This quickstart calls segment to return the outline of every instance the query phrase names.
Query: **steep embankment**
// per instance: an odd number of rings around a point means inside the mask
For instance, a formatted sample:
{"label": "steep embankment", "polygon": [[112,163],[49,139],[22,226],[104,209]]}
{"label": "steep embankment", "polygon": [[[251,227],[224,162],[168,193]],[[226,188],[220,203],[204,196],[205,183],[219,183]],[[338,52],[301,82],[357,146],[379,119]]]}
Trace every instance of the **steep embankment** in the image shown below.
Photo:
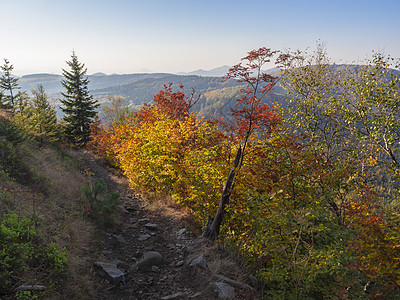
{"label": "steep embankment", "polygon": [[[44,145],[40,148],[37,142],[31,140],[6,118],[0,118],[0,125],[0,280],[0,298],[7,299],[22,295],[31,299],[37,296],[41,299],[82,299],[95,297],[94,273],[92,263],[98,252],[96,232],[91,220],[84,213],[86,202],[80,192],[81,185],[90,179],[82,173],[82,164],[71,156],[68,151]],[[34,285],[35,291],[28,287]]]}
{"label": "steep embankment", "polygon": [[[223,250],[198,237],[199,232],[192,223],[190,213],[166,197],[138,195],[128,187],[126,179],[115,170],[108,168],[104,161],[85,151],[75,151],[39,144],[27,137],[5,118],[1,118],[0,123],[0,259],[0,298],[5,299],[20,297],[47,299],[218,299],[218,294],[231,295],[233,299],[258,299],[257,292],[248,285],[249,277],[240,265]],[[117,191],[121,194],[118,216],[119,221],[116,226],[103,229],[97,228],[87,210],[88,201],[81,193],[82,186],[88,181],[92,182],[99,178],[105,179],[109,191]],[[114,271],[114,275],[108,275],[101,271],[104,266],[109,271]]]}

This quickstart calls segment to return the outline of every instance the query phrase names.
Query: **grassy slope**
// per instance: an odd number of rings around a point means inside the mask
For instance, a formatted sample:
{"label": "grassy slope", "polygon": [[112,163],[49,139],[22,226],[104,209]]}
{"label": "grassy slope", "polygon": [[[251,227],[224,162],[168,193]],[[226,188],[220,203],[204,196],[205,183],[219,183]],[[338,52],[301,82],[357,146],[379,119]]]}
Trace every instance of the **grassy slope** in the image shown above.
{"label": "grassy slope", "polygon": [[[65,151],[48,146],[39,147],[34,141],[25,141],[15,147],[16,153],[19,163],[30,173],[30,181],[23,183],[17,178],[11,178],[4,173],[0,173],[0,222],[8,213],[16,213],[22,218],[28,218],[35,221],[40,244],[56,243],[60,249],[65,249],[68,259],[67,273],[59,282],[58,287],[52,284],[53,279],[52,275],[41,275],[38,267],[28,267],[26,272],[15,275],[20,279],[15,282],[15,287],[24,284],[39,284],[48,287],[46,297],[50,299],[65,298],[66,297],[78,299],[93,298],[94,292],[93,277],[91,264],[98,248],[96,241],[94,228],[90,220],[84,215],[85,201],[81,195],[80,189],[87,179],[82,173],[80,163],[74,159]],[[0,122],[9,122],[4,118],[0,116]]]}

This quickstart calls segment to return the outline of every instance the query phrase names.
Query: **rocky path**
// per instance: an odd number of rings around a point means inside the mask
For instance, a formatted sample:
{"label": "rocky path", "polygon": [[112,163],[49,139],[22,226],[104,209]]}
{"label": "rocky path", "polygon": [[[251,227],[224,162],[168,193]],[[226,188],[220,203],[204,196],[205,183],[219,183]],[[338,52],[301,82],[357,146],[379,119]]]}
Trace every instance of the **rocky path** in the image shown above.
{"label": "rocky path", "polygon": [[201,238],[195,237],[186,226],[185,218],[186,213],[171,203],[157,206],[149,205],[147,201],[136,195],[129,189],[126,179],[116,172],[110,172],[102,161],[89,152],[80,152],[79,155],[86,166],[96,177],[105,179],[110,191],[118,191],[121,196],[121,222],[117,229],[109,230],[103,240],[103,254],[95,264],[99,274],[97,278],[98,284],[98,299],[133,299],[148,300],[160,299],[164,300],[173,299],[259,299],[258,294],[250,284],[255,285],[255,279],[244,273],[241,267],[224,251]]}

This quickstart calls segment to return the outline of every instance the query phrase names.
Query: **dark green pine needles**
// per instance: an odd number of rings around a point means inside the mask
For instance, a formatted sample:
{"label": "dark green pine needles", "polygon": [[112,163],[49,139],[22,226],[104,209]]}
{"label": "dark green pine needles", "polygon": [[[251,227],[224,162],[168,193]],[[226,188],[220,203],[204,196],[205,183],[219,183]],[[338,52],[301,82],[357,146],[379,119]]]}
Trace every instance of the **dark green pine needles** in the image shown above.
{"label": "dark green pine needles", "polygon": [[63,119],[65,123],[65,135],[74,147],[82,147],[89,141],[90,135],[90,125],[97,114],[96,109],[99,105],[96,100],[93,100],[93,96],[89,94],[88,86],[89,82],[88,78],[86,77],[87,69],[84,64],[79,62],[75,52],[72,52],[71,61],[66,62],[71,70],[69,71],[64,69],[62,74],[65,78],[61,82],[66,91],[61,94],[65,98],[60,100],[63,105],[62,110],[64,114]]}

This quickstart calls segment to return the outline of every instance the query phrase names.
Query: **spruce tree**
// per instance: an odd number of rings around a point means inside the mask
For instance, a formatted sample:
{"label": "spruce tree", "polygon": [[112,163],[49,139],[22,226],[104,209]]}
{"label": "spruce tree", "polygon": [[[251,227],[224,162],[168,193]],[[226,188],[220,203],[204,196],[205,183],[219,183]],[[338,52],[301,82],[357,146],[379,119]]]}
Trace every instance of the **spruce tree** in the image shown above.
{"label": "spruce tree", "polygon": [[79,62],[75,52],[72,52],[71,61],[66,62],[71,70],[69,71],[64,69],[62,74],[65,78],[61,82],[66,91],[61,95],[65,98],[60,100],[63,105],[61,108],[64,114],[63,120],[65,121],[65,134],[69,141],[76,147],[82,147],[89,141],[90,135],[90,124],[93,123],[93,119],[97,114],[96,109],[99,105],[96,100],[93,100],[93,96],[89,94],[88,85],[90,80],[86,77],[87,69],[84,64]]}
{"label": "spruce tree", "polygon": [[2,90],[0,90],[0,108],[2,108],[6,106],[6,102],[5,104],[6,98],[4,94],[4,91]]}
{"label": "spruce tree", "polygon": [[0,96],[2,105],[4,102],[4,97],[7,101],[8,99],[8,104],[12,104],[11,105],[14,110],[14,101],[16,97],[14,95],[13,91],[20,88],[18,84],[18,78],[12,76],[13,65],[11,65],[7,59],[4,59],[4,65],[0,67],[1,69],[4,73],[0,78],[0,88],[1,88],[9,93],[9,95],[5,96],[2,91]]}
{"label": "spruce tree", "polygon": [[58,139],[60,130],[60,126],[57,122],[57,117],[55,109],[51,105],[48,99],[48,97],[42,85],[39,83],[37,90],[32,90],[33,98],[31,106],[30,126],[35,136],[37,136],[41,144],[42,144],[44,140],[48,140],[50,142],[56,142]]}

